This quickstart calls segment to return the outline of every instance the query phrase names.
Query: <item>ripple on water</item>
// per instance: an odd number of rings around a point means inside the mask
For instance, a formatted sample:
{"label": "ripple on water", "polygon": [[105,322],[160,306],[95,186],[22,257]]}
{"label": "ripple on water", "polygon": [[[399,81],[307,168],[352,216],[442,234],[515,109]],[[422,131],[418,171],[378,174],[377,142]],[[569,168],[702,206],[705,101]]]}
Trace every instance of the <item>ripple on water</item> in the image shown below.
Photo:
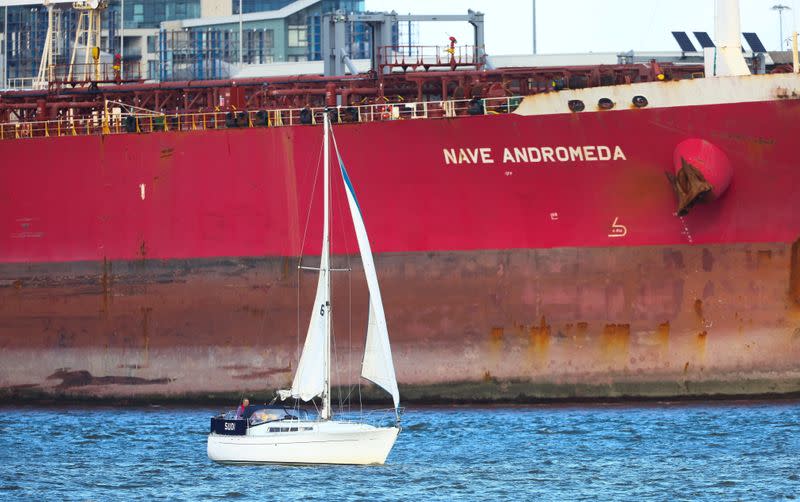
{"label": "ripple on water", "polygon": [[[718,500],[720,496],[740,499],[787,498],[798,493],[797,459],[800,455],[799,427],[790,421],[800,414],[800,403],[754,406],[732,404],[562,407],[418,409],[407,420],[386,467],[359,467],[220,466],[207,460],[205,442],[208,417],[217,410],[179,409],[24,409],[25,418],[47,427],[25,428],[18,421],[20,410],[0,408],[0,492],[48,493],[52,499],[118,499],[170,497],[176,499],[244,498],[280,487],[281,497],[296,499],[325,498],[410,500],[497,499],[665,499]],[[103,423],[103,429],[84,431],[83,424]]]}

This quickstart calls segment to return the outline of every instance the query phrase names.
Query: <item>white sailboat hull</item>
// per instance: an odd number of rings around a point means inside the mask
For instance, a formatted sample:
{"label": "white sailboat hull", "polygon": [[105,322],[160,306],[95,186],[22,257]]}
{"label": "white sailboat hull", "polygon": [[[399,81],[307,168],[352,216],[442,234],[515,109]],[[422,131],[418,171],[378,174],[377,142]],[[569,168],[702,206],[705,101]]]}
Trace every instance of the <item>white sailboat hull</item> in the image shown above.
{"label": "white sailboat hull", "polygon": [[[214,433],[209,434],[207,451],[210,459],[222,463],[329,464],[344,464],[357,465],[384,464],[395,442],[399,432],[399,427],[385,427],[379,428],[364,424],[340,422],[293,422],[289,424],[278,422],[249,428],[247,434],[238,436],[221,435]],[[271,432],[281,427],[292,428],[297,432]]]}
{"label": "white sailboat hull", "polygon": [[[210,459],[222,463],[331,464],[384,464],[399,434],[399,427],[376,427],[368,424],[326,420],[310,421],[305,417],[300,420],[290,415],[281,420],[246,414],[247,420],[226,420],[223,416],[212,419],[212,431],[208,438],[207,452]],[[304,345],[290,390],[279,391],[282,400],[291,397],[307,402],[318,396],[322,397],[323,405],[320,417],[330,418],[331,396],[331,335],[330,226],[330,149],[329,145],[330,115],[324,113],[323,141],[324,191],[323,196],[323,233],[319,272],[315,301]],[[362,376],[374,382],[392,395],[395,411],[399,405],[399,396],[383,306],[367,233],[355,193],[334,140],[334,144],[362,260],[370,296],[370,310],[365,351],[362,366]],[[246,428],[247,423],[256,424]]]}

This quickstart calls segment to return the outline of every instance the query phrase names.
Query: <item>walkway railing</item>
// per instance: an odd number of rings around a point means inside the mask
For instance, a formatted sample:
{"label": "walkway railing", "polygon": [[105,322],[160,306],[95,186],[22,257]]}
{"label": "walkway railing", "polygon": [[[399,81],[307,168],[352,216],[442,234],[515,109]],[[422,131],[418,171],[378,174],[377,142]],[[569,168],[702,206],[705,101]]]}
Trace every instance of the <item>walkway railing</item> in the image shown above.
{"label": "walkway railing", "polygon": [[480,67],[484,65],[479,55],[483,48],[472,45],[448,46],[433,46],[410,45],[406,46],[384,46],[379,49],[379,65],[382,69],[385,66],[416,70],[422,68],[427,69],[433,67],[449,67],[454,68],[464,66],[473,66]]}
{"label": "walkway railing", "polygon": [[[0,140],[47,137],[126,134],[178,131],[198,131],[224,129],[278,127],[321,124],[326,108],[278,109],[249,111],[211,112],[172,114],[124,113],[118,108],[105,113],[98,111],[88,117],[43,121],[0,123]],[[521,101],[521,97],[472,99],[406,103],[375,104],[340,107],[327,109],[334,123],[358,123],[465,117],[479,115],[506,113],[514,111]]]}
{"label": "walkway railing", "polygon": [[9,89],[20,90],[32,89],[34,85],[36,79],[33,77],[17,77],[15,78],[9,78],[7,82]]}

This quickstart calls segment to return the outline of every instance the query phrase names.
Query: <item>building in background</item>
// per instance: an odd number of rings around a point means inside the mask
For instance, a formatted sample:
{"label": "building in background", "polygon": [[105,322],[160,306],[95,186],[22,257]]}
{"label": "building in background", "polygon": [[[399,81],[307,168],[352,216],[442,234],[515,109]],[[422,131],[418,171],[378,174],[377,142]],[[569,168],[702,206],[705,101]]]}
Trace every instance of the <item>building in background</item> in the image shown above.
{"label": "building in background", "polygon": [[[260,64],[271,62],[321,60],[320,24],[322,13],[340,10],[346,12],[364,12],[364,0],[241,0],[242,12],[240,17],[238,0],[109,0],[103,15],[103,34],[101,50],[109,54],[121,54],[127,68],[137,66],[142,78],[166,80],[227,78],[239,63]],[[25,86],[37,74],[47,34],[47,9],[39,2],[32,1],[30,5],[5,7],[0,14],[7,17],[7,23],[0,23],[3,39],[8,41],[0,60],[6,55],[9,87]],[[68,64],[73,47],[78,14],[69,3],[56,4],[54,11],[54,64]],[[366,57],[369,45],[369,33],[365,26],[355,23],[347,29],[352,57]],[[241,57],[239,37],[240,21],[242,30]],[[124,17],[124,30],[120,29]]]}
{"label": "building in background", "polygon": [[[242,15],[238,15],[238,1],[229,13],[162,23],[158,38],[159,45],[155,50],[159,56],[158,61],[150,61],[150,75],[163,80],[212,79],[230,77],[240,61],[245,64],[322,60],[321,23],[323,13],[338,11],[349,12],[363,12],[364,0],[299,0],[290,2],[283,0],[242,0]],[[363,23],[352,23],[347,26],[348,51],[352,58],[367,58],[369,49],[369,30]],[[239,43],[239,22],[242,26],[242,44]],[[242,52],[241,59],[238,52],[241,46]]]}

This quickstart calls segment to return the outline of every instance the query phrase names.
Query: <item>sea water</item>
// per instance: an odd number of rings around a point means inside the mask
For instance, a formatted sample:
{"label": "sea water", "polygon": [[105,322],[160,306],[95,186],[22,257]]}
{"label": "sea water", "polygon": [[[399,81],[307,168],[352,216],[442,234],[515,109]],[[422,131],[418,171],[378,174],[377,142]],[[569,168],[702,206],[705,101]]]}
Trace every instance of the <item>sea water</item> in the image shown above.
{"label": "sea water", "polygon": [[0,498],[8,500],[190,500],[229,499],[252,500],[611,500],[786,500],[800,497],[800,403],[782,401],[747,403],[499,407],[410,407],[403,418],[403,430],[385,466],[228,466],[215,464],[206,457],[206,438],[213,409],[154,407],[138,408],[26,407],[0,407]]}

